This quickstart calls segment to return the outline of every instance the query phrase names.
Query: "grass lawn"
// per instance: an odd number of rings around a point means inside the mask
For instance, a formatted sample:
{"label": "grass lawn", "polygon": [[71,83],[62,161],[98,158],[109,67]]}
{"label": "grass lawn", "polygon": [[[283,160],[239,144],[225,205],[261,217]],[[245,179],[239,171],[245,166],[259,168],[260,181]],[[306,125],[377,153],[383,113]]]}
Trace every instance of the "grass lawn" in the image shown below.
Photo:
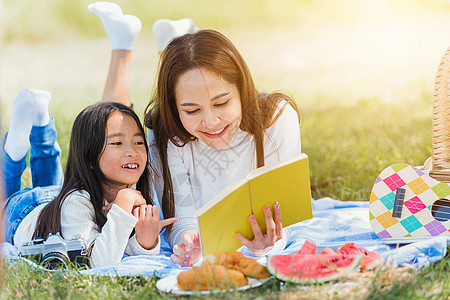
{"label": "grass lawn", "polygon": [[[313,198],[327,197],[342,200],[368,200],[374,180],[385,167],[395,163],[422,164],[431,154],[431,124],[433,84],[440,58],[450,44],[450,4],[446,1],[405,0],[393,1],[388,0],[370,1],[350,0],[336,1],[265,1],[261,0],[243,1],[148,1],[117,1],[126,13],[135,14],[143,20],[142,32],[135,45],[132,64],[131,93],[137,111],[140,117],[151,94],[157,61],[156,47],[151,31],[151,25],[156,19],[192,17],[200,28],[215,28],[226,34],[241,51],[248,63],[258,87],[269,92],[281,90],[295,97],[301,112],[302,150],[309,155]],[[0,52],[0,89],[2,132],[7,129],[14,97],[22,87],[50,90],[53,96],[50,110],[55,119],[65,164],[71,127],[74,117],[86,106],[100,100],[109,61],[109,45],[99,21],[86,11],[87,0],[42,1],[38,2],[3,0]],[[330,285],[301,289],[272,280],[259,289],[204,298],[257,298],[261,299],[362,298],[421,298],[444,299],[450,297],[450,266],[446,258],[419,272],[397,269],[381,270],[351,277],[347,285]],[[31,269],[25,265],[5,263],[0,299],[19,298],[119,299],[166,298],[171,296],[158,293],[155,287],[156,277],[93,277],[75,273],[54,275]],[[24,175],[23,186],[30,185],[29,174]]]}

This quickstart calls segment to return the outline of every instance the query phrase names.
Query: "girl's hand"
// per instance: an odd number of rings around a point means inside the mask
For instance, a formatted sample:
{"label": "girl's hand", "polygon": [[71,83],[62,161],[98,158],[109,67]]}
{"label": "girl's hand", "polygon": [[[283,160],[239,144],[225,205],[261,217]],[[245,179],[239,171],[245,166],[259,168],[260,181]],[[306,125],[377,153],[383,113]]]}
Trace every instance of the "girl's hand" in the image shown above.
{"label": "girl's hand", "polygon": [[266,225],[266,234],[263,234],[256,220],[253,215],[249,216],[250,225],[251,225],[254,236],[253,240],[248,240],[240,234],[236,234],[236,236],[242,244],[246,246],[252,254],[256,250],[262,250],[272,246],[280,239],[282,238],[282,224],[281,209],[277,201],[273,206],[274,214],[274,218],[273,218],[269,207],[267,204],[264,208],[264,213]]}
{"label": "girl's hand", "polygon": [[155,205],[142,205],[133,209],[133,214],[138,220],[135,226],[135,230],[136,238],[139,244],[144,248],[148,250],[152,249],[156,246],[158,239],[159,234],[162,229],[166,226],[172,224],[178,220],[175,218],[171,218],[159,221],[159,208]]}
{"label": "girl's hand", "polygon": [[186,267],[190,266],[201,257],[201,248],[200,243],[199,234],[197,230],[187,230],[182,233],[180,242],[173,247],[173,253],[170,259],[181,266]]}
{"label": "girl's hand", "polygon": [[116,204],[117,205],[127,212],[131,214],[133,210],[133,208],[142,205],[146,205],[146,200],[144,199],[139,191],[130,188],[126,188],[121,190],[117,193],[115,200],[106,206],[103,207],[103,210],[107,211],[111,208],[112,204]]}

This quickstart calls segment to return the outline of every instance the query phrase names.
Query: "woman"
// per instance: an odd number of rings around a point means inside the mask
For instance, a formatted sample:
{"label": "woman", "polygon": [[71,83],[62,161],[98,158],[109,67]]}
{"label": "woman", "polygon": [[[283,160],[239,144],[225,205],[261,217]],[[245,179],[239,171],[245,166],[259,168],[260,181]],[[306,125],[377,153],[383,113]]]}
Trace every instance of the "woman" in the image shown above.
{"label": "woman", "polygon": [[[145,125],[153,131],[157,162],[160,172],[155,180],[157,193],[162,205],[164,217],[175,216],[179,219],[168,232],[169,243],[173,246],[173,260],[183,265],[189,265],[201,256],[197,225],[194,212],[209,201],[224,188],[242,178],[250,171],[258,167],[287,159],[301,153],[301,148],[298,113],[294,102],[286,95],[279,93],[270,94],[257,92],[247,65],[231,41],[217,31],[209,30],[202,30],[196,33],[176,38],[162,51],[155,93],[147,108]],[[283,237],[281,214],[281,208],[275,203],[273,219],[269,206],[265,208],[267,233],[262,233],[253,216],[248,216],[255,236],[251,242],[238,234],[236,236],[254,255],[261,255],[267,253],[275,243]],[[284,249],[285,239],[277,244]]]}

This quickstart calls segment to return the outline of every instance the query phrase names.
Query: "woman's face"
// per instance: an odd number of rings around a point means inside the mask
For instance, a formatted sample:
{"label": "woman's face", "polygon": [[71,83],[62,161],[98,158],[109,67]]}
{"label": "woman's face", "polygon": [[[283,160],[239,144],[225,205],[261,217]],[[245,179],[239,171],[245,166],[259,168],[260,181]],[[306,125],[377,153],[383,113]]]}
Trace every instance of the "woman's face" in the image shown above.
{"label": "woman's face", "polygon": [[175,96],[177,108],[181,122],[186,130],[192,135],[205,142],[208,146],[217,150],[225,148],[231,141],[240,125],[242,116],[241,103],[239,92],[236,85],[230,83],[219,77],[214,73],[202,68],[190,70],[181,75],[175,87]]}

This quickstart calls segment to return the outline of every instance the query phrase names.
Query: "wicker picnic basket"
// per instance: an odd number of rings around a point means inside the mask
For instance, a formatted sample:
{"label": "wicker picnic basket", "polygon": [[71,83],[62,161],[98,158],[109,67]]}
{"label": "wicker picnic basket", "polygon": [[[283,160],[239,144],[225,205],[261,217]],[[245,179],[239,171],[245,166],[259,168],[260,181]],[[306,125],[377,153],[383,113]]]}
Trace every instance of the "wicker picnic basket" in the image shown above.
{"label": "wicker picnic basket", "polygon": [[450,183],[450,46],[441,59],[436,78],[433,99],[432,139],[432,168],[429,175],[438,181]]}

